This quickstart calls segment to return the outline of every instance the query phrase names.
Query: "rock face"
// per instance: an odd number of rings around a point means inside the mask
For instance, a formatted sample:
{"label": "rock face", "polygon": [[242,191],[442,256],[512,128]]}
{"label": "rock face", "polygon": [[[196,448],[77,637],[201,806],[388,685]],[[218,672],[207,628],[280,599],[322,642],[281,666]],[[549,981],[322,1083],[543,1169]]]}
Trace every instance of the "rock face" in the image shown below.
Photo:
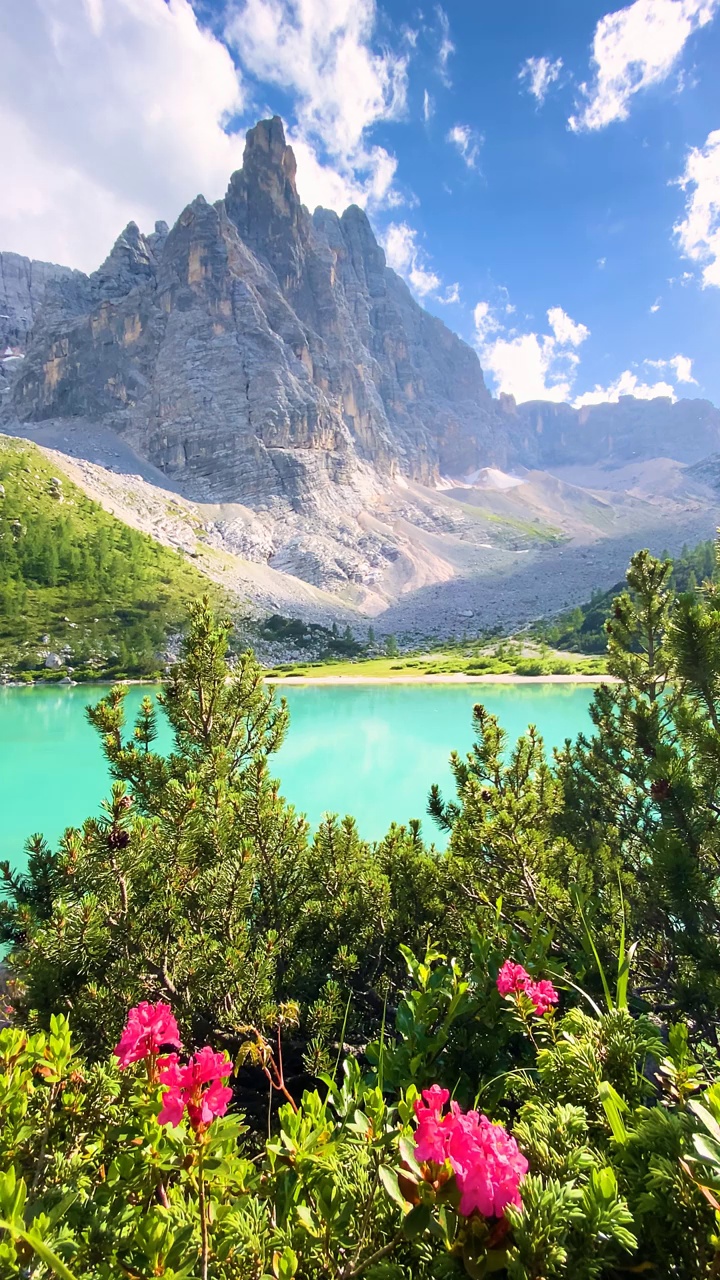
{"label": "rock face", "polygon": [[693,463],[720,447],[720,411],[710,401],[682,399],[674,403],[664,396],[645,401],[627,395],[617,402],[586,406],[576,409],[569,405],[537,401],[516,405],[512,397],[502,396],[497,405],[503,424],[499,430],[511,439],[514,455],[527,466],[550,467],[567,464],[620,464],[640,459],[671,457],[679,461]]}
{"label": "rock face", "polygon": [[7,347],[25,349],[37,313],[42,303],[48,284],[57,280],[81,277],[81,273],[62,266],[33,260],[15,253],[0,252],[0,353]]}
{"label": "rock face", "polygon": [[362,485],[398,473],[426,482],[441,472],[460,474],[487,461],[506,462],[507,452],[475,352],[416,304],[405,284],[388,268],[364,212],[353,206],[341,216],[319,208],[312,217],[300,201],[295,184],[295,161],[277,117],[249,130],[243,168],[232,176],[225,199],[212,206],[200,196],[185,209],[170,232],[163,223],[148,237],[130,223],[101,268],[88,278],[76,272],[48,287],[25,363],[12,392],[15,413],[26,422],[76,415],[112,426],[147,458],[194,491],[259,506],[278,498],[308,503],[328,484]]}
{"label": "rock face", "polygon": [[[319,207],[312,215],[298,196],[294,157],[277,116],[248,131],[243,167],[232,175],[225,198],[212,205],[198,195],[170,229],[162,222],[147,236],[130,222],[99,269],[91,275],[0,254],[0,308],[6,311],[5,339],[26,353],[0,363],[0,415],[12,432],[49,432],[58,448],[81,435],[80,458],[135,458],[128,476],[149,463],[170,478],[167,487],[204,506],[205,533],[213,546],[341,597],[344,605],[378,611],[391,599],[472,572],[491,558],[526,552],[541,535],[552,541],[570,518],[550,478],[531,514],[515,488],[493,494],[490,473],[572,464],[613,465],[664,455],[689,463],[720,450],[720,412],[706,401],[635,401],[584,408],[490,397],[476,352],[417,304],[404,282],[388,267],[365,214],[353,205],[340,216]],[[631,504],[617,518],[636,525],[651,517]],[[589,537],[586,511],[601,502],[594,498],[583,506],[580,534]],[[602,529],[616,526],[603,515]]]}

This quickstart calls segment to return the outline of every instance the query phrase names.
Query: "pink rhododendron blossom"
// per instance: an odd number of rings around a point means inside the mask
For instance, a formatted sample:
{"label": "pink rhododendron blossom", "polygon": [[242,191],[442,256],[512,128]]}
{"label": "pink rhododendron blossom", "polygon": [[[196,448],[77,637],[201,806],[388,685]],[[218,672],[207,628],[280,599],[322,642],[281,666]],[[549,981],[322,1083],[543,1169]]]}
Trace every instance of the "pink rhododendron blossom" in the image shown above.
{"label": "pink rhododendron blossom", "polygon": [[520,965],[507,958],[503,964],[498,974],[497,981],[497,988],[501,996],[518,993],[525,990],[528,984],[532,982],[531,975]]}
{"label": "pink rhododendron blossom", "polygon": [[196,1132],[202,1132],[216,1116],[223,1116],[232,1097],[232,1090],[222,1082],[232,1073],[232,1063],[225,1053],[216,1053],[208,1046],[203,1046],[185,1066],[168,1059],[160,1074],[160,1082],[166,1086],[162,1108],[158,1116],[159,1123],[175,1126],[179,1124],[186,1110],[189,1122]]}
{"label": "pink rhododendron blossom", "polygon": [[508,1204],[521,1205],[519,1186],[528,1169],[528,1162],[520,1151],[514,1138],[500,1125],[494,1124],[485,1116],[475,1111],[463,1112],[457,1103],[453,1102],[448,1113],[442,1114],[449,1095],[446,1091],[434,1086],[414,1102],[417,1125],[415,1157],[421,1163],[443,1164],[448,1161],[455,1175],[461,1195],[459,1208],[462,1215],[468,1216],[476,1210],[486,1218],[501,1217]]}
{"label": "pink rhododendron blossom", "polygon": [[156,1058],[163,1045],[173,1046],[180,1050],[181,1046],[177,1024],[170,1008],[166,1003],[142,1002],[129,1011],[126,1024],[119,1042],[114,1051],[119,1061],[120,1068],[125,1069],[133,1063],[146,1058]]}
{"label": "pink rhododendron blossom", "polygon": [[558,1002],[559,997],[552,983],[545,979],[536,982],[523,966],[508,959],[502,965],[497,978],[497,989],[501,996],[524,994],[533,1002],[535,1014],[542,1017]]}
{"label": "pink rhododendron blossom", "polygon": [[422,1162],[431,1161],[438,1164],[443,1164],[447,1154],[447,1142],[449,1134],[448,1123],[452,1117],[442,1115],[443,1108],[449,1099],[449,1092],[434,1084],[430,1089],[422,1091],[422,1101],[415,1101],[415,1111],[418,1125],[416,1136],[416,1159]]}
{"label": "pink rhododendron blossom", "polygon": [[535,1006],[535,1012],[538,1016],[542,1016],[551,1009],[552,1006],[558,1003],[559,996],[551,981],[547,980],[540,980],[530,984],[527,993],[532,1000]]}

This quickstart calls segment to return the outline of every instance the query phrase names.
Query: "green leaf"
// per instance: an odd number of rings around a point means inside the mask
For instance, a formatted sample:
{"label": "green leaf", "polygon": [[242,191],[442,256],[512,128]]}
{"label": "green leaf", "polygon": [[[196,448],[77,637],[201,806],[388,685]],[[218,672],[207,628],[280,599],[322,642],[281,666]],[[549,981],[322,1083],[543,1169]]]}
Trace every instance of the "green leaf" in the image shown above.
{"label": "green leaf", "polygon": [[612,1131],[615,1141],[624,1145],[628,1139],[628,1133],[621,1114],[628,1111],[628,1106],[620,1095],[608,1081],[601,1081],[599,1087],[599,1097]]}
{"label": "green leaf", "polygon": [[[592,952],[598,971],[604,991],[608,1011],[612,1011],[614,1007],[610,990],[602,963],[584,913],[579,894],[575,893],[573,896],[579,913],[584,930],[586,939]],[[623,931],[624,929],[624,918],[623,920]]]}
{"label": "green leaf", "polygon": [[78,1198],[78,1192],[70,1191],[63,1197],[59,1203],[52,1208],[48,1215],[48,1220],[51,1227],[54,1227],[64,1215],[70,1207]]}
{"label": "green leaf", "polygon": [[428,1229],[432,1218],[430,1206],[423,1203],[412,1208],[405,1218],[402,1227],[403,1233],[407,1239],[413,1239]]}
{"label": "green leaf", "polygon": [[277,1280],[292,1280],[296,1273],[298,1268],[298,1259],[296,1254],[292,1248],[286,1246],[281,1253],[275,1252],[273,1256],[273,1273],[277,1278]]}
{"label": "green leaf", "polygon": [[400,1153],[404,1162],[416,1177],[422,1177],[422,1171],[420,1166],[415,1157],[414,1150],[414,1145],[408,1138],[403,1136],[399,1141],[399,1147]]}
{"label": "green leaf", "polygon": [[716,1141],[720,1143],[720,1126],[708,1109],[702,1103],[694,1099],[688,1103],[690,1109],[701,1121],[704,1126]]}
{"label": "green leaf", "polygon": [[298,1205],[295,1211],[299,1221],[309,1234],[316,1236],[319,1234],[318,1227],[309,1208],[305,1205]]}
{"label": "green leaf", "polygon": [[716,1166],[720,1166],[720,1147],[716,1143],[700,1134],[693,1134],[693,1143],[700,1159]]}
{"label": "green leaf", "polygon": [[399,1186],[398,1175],[396,1171],[385,1166],[380,1166],[378,1173],[379,1179],[387,1193],[394,1202],[404,1209],[406,1206],[407,1202],[401,1191]]}
{"label": "green leaf", "polygon": [[0,1230],[7,1230],[13,1240],[20,1239],[30,1246],[45,1265],[51,1269],[60,1280],[76,1280],[76,1278],[66,1265],[54,1252],[37,1233],[31,1230],[19,1229],[15,1225],[4,1220],[0,1219]]}

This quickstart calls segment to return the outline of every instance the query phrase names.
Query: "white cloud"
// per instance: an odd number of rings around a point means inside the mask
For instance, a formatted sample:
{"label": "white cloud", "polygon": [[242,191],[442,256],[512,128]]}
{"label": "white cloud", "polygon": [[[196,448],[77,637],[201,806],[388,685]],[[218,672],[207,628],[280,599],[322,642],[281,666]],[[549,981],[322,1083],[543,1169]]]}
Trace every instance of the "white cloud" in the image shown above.
{"label": "white cloud", "polygon": [[225,133],[224,124],[244,107],[244,89],[227,48],[211,34],[200,27],[189,0],[23,0],[22,4],[0,5],[0,135],[2,139],[2,201],[0,205],[0,247],[92,271],[106,255],[118,234],[131,218],[150,230],[156,218],[174,219],[183,206],[201,190],[212,200],[223,194],[230,172],[241,163],[245,135]]}
{"label": "white cloud", "polygon": [[522,65],[518,78],[527,85],[528,92],[534,96],[539,105],[543,104],[552,85],[559,80],[563,65],[563,61],[560,57],[553,61],[546,57],[528,57]]}
{"label": "white cloud", "polygon": [[661,304],[661,298],[657,298],[654,303],[650,306],[649,310],[651,314],[655,314],[660,310]]}
{"label": "white cloud", "polygon": [[441,284],[440,278],[428,267],[423,250],[417,243],[417,231],[404,223],[390,223],[381,239],[388,265],[399,274],[405,278],[416,293],[423,297],[437,290]]}
{"label": "white cloud", "polygon": [[598,269],[603,270],[605,268],[607,261],[606,257],[601,257],[597,259],[597,265]]}
{"label": "white cloud", "polygon": [[478,164],[480,148],[483,141],[482,135],[480,135],[468,125],[462,124],[456,124],[449,131],[446,137],[447,141],[456,147],[468,168],[476,169]]}
{"label": "white cloud", "polygon": [[570,376],[553,368],[557,357],[554,338],[530,333],[507,339],[497,339],[482,351],[483,366],[493,375],[497,392],[513,395],[518,403],[539,399],[563,402],[569,399],[571,388]]}
{"label": "white cloud", "polygon": [[677,382],[686,383],[693,383],[697,386],[697,381],[692,375],[692,359],[686,356],[678,354],[671,358],[668,362],[669,366],[674,369]]}
{"label": "white cloud", "polygon": [[574,322],[559,306],[548,309],[547,315],[549,323],[558,345],[577,347],[588,338],[590,330],[584,324]]}
{"label": "white cloud", "polygon": [[590,336],[587,326],[574,321],[559,307],[550,308],[547,313],[551,334],[509,332],[495,337],[503,327],[487,302],[479,302],[474,311],[476,341],[484,368],[493,376],[496,392],[513,395],[518,402],[540,399],[562,402],[569,400],[579,358],[574,350]]}
{"label": "white cloud", "polygon": [[429,121],[434,112],[434,102],[426,88],[423,95],[423,118],[426,123]]}
{"label": "white cloud", "polygon": [[437,301],[444,305],[455,304],[460,301],[460,290],[459,281],[447,286],[443,295],[438,295]]}
{"label": "white cloud", "polygon": [[[407,55],[372,48],[377,11],[374,0],[265,0],[245,0],[228,21],[225,34],[247,73],[291,96],[296,123],[288,134],[298,153],[298,185],[303,199],[311,206],[327,199],[328,188],[337,192],[333,207],[345,207],[350,191],[355,202],[365,205],[387,203],[397,163],[384,147],[368,143],[367,132],[376,123],[401,118],[406,109]],[[319,171],[330,167],[342,182],[334,183]]]}
{"label": "white cloud", "polygon": [[[572,397],[580,360],[577,350],[590,336],[589,327],[572,319],[560,306],[548,308],[547,316],[550,333],[518,333],[515,329],[506,330],[498,309],[483,301],[476,305],[473,315],[475,327],[475,341],[483,367],[493,378],[496,392],[513,395],[518,403],[540,399],[556,402],[571,402],[576,407],[618,401],[622,395],[648,400],[661,396],[676,401],[676,388],[667,380],[649,381],[630,370],[624,371],[606,387],[596,384],[592,390]],[[697,383],[692,373],[692,358],[678,353],[668,359],[642,361],[646,367],[670,372],[675,383]]]}
{"label": "white cloud", "polygon": [[636,0],[627,7],[605,15],[596,26],[593,42],[594,77],[592,83],[580,85],[581,97],[577,114],[570,117],[569,124],[574,131],[601,129],[613,122],[627,119],[633,94],[665,80],[676,64],[690,36],[712,19],[720,0]]}
{"label": "white cloud", "polygon": [[490,304],[486,301],[481,301],[476,304],[473,313],[476,340],[479,345],[482,345],[490,334],[496,332],[502,327],[499,321],[493,316]]}
{"label": "white cloud", "polygon": [[439,4],[436,9],[440,32],[440,41],[437,58],[438,73],[446,87],[451,87],[451,81],[448,70],[449,59],[455,51],[455,46],[450,36],[450,26],[448,16]]}
{"label": "white cloud", "polygon": [[593,391],[587,392],[576,397],[573,402],[574,407],[578,408],[583,406],[604,403],[615,403],[623,396],[632,396],[638,399],[651,399],[661,396],[667,397],[674,402],[677,398],[674,388],[668,382],[659,382],[651,384],[641,382],[635,374],[627,370],[620,374],[618,378],[606,388],[596,385]]}
{"label": "white cloud", "polygon": [[648,366],[659,370],[670,369],[674,372],[675,381],[681,383],[692,383],[697,385],[697,381],[692,374],[693,359],[684,355],[678,354],[666,360],[662,359],[656,360],[649,359],[642,362]]}
{"label": "white cloud", "polygon": [[[686,216],[675,228],[682,252],[693,261],[703,264],[702,277],[703,285],[720,287],[720,130],[715,130],[708,135],[704,146],[693,148],[689,154],[680,184],[687,195]],[[691,273],[685,271],[681,280],[692,279]]]}

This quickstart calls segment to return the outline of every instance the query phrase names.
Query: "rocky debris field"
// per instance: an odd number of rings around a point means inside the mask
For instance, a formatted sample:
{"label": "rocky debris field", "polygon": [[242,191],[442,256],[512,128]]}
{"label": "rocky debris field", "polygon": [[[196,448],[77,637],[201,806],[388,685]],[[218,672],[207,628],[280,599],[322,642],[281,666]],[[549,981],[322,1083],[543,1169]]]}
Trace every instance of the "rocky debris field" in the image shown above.
{"label": "rocky debris field", "polygon": [[[514,518],[507,513],[508,492],[471,491],[480,508],[466,501],[471,490],[433,491],[411,484],[371,493],[355,510],[335,512],[335,523],[311,510],[297,512],[280,503],[258,512],[240,504],[192,502],[109,428],[64,421],[20,426],[13,430],[44,448],[56,471],[66,474],[112,514],[191,558],[200,570],[235,596],[245,611],[258,617],[276,613],[329,627],[334,622],[363,639],[371,622],[378,636],[394,634],[404,643],[499,630],[509,631],[587,600],[595,589],[607,589],[622,578],[631,553],[640,546],[672,551],[713,536],[717,520],[717,496],[702,484],[685,484],[683,467],[670,461],[624,478],[625,488],[613,498],[611,478],[596,470],[582,474],[586,485],[595,478],[597,489],[579,489],[564,482],[555,512],[548,503],[551,477],[530,475],[509,493],[519,496]],[[268,648],[269,662],[308,660],[309,650],[288,645]],[[528,518],[524,525],[515,517],[522,509]],[[627,498],[630,482],[635,485],[635,497]]]}

